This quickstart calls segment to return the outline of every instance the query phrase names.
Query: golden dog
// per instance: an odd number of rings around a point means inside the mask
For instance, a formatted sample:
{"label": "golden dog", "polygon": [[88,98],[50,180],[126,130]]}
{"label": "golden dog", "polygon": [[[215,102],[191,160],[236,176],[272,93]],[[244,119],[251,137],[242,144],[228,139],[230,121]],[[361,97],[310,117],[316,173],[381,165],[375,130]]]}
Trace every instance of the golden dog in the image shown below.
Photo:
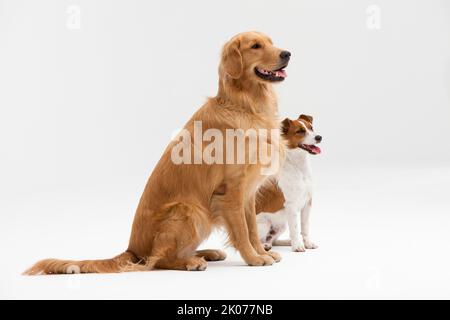
{"label": "golden dog", "polygon": [[[225,260],[225,253],[218,250],[196,250],[200,243],[208,237],[215,226],[224,226],[228,232],[230,243],[238,250],[247,264],[253,266],[270,265],[280,260],[280,256],[273,252],[266,252],[258,237],[255,214],[255,192],[267,177],[261,173],[262,164],[219,164],[174,164],[171,158],[172,149],[178,141],[172,141],[167,148],[150,176],[136,211],[128,248],[125,252],[111,259],[78,261],[48,259],[39,262],[24,273],[29,274],[52,274],[77,272],[86,273],[105,273],[154,269],[203,270],[207,267],[206,261]],[[201,121],[203,129],[214,128],[223,132],[227,129],[279,129],[276,98],[271,83],[283,80],[286,75],[283,69],[288,64],[290,53],[274,47],[269,37],[259,32],[245,32],[237,35],[224,45],[219,68],[219,86],[217,95],[209,99],[192,117],[183,128],[188,132],[193,133],[195,121]],[[277,145],[277,152],[283,153],[283,145]],[[192,143],[193,148],[199,147]]]}

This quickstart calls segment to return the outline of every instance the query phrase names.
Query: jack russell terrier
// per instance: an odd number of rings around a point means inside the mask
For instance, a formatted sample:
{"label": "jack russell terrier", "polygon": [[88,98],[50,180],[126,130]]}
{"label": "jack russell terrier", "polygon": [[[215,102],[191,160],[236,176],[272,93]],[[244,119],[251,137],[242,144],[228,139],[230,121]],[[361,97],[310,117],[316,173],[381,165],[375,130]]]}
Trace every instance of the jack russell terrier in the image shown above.
{"label": "jack russell terrier", "polygon": [[[311,240],[309,236],[309,219],[312,201],[312,181],[309,160],[309,154],[316,155],[321,153],[321,149],[315,145],[322,141],[322,137],[314,133],[312,125],[313,117],[306,115],[302,115],[296,120],[286,119],[281,122],[281,135],[287,145],[286,160],[279,172],[278,176],[260,188],[257,196],[256,207],[258,230],[259,237],[266,250],[270,250],[273,246],[292,246],[292,252],[303,252],[307,249],[314,249],[318,247]],[[279,236],[286,230],[286,223],[289,228],[290,240],[278,240]],[[298,227],[301,221],[301,228]]]}

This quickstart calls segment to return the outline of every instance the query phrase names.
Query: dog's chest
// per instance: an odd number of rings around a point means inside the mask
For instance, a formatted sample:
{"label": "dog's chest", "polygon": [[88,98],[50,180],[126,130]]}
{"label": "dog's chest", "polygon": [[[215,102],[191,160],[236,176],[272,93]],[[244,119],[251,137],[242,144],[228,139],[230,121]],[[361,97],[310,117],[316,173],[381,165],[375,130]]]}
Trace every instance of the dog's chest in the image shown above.
{"label": "dog's chest", "polygon": [[302,151],[294,150],[287,150],[286,160],[280,172],[279,177],[278,184],[283,192],[285,199],[285,207],[289,206],[302,208],[311,197],[312,195],[312,181],[308,158],[306,154]]}
{"label": "dog's chest", "polygon": [[254,191],[256,191],[266,180],[269,176],[276,175],[279,171],[285,158],[285,144],[280,142],[280,136],[277,122],[271,119],[267,119],[264,121],[256,121],[251,124],[253,125],[246,130],[250,131],[248,140],[249,146],[248,150],[249,154],[249,159],[253,159],[254,162],[250,163],[247,167],[247,177],[251,177],[250,180],[253,180]]}

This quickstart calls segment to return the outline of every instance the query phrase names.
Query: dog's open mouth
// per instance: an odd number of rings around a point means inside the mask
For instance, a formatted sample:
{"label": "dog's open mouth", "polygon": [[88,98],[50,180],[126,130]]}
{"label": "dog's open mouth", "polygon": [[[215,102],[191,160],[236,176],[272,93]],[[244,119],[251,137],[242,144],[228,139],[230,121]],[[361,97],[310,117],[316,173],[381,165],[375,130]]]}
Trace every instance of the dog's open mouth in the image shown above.
{"label": "dog's open mouth", "polygon": [[311,154],[316,155],[321,153],[321,149],[315,145],[299,144],[299,147],[304,150],[310,153]]}
{"label": "dog's open mouth", "polygon": [[286,71],[283,69],[287,67],[287,65],[284,65],[284,66],[276,70],[272,71],[257,67],[255,69],[255,74],[264,80],[273,82],[282,81],[287,77]]}

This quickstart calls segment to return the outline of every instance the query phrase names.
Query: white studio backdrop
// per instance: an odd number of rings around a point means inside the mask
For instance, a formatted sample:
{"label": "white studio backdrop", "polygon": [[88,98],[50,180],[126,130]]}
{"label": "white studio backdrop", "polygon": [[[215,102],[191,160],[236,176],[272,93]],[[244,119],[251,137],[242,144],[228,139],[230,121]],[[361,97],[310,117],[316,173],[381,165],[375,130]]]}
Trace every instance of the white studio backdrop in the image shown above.
{"label": "white studio backdrop", "polygon": [[[259,30],[271,36],[275,45],[293,52],[286,81],[278,86],[280,116],[296,117],[301,113],[314,115],[316,129],[324,138],[322,146],[323,154],[313,160],[319,188],[335,193],[338,178],[358,187],[361,179],[366,179],[366,184],[379,183],[373,191],[378,192],[397,178],[414,183],[418,181],[407,174],[394,176],[383,171],[410,168],[433,169],[437,180],[444,185],[449,176],[443,176],[439,168],[449,171],[450,156],[450,0],[341,0],[221,1],[195,0],[188,1],[80,0],[0,0],[0,174],[2,246],[18,259],[15,263],[3,267],[12,275],[36,259],[64,253],[63,257],[83,257],[88,243],[96,241],[90,259],[120,252],[126,244],[135,207],[148,177],[172,135],[209,96],[215,95],[217,88],[217,70],[221,46],[237,32]],[[9,297],[17,286],[11,280],[0,293]],[[354,197],[350,191],[332,199],[338,201]],[[371,171],[380,176],[376,179],[364,176]],[[326,173],[339,171],[339,176],[328,177]],[[432,188],[429,184],[417,183],[417,187]]]}

